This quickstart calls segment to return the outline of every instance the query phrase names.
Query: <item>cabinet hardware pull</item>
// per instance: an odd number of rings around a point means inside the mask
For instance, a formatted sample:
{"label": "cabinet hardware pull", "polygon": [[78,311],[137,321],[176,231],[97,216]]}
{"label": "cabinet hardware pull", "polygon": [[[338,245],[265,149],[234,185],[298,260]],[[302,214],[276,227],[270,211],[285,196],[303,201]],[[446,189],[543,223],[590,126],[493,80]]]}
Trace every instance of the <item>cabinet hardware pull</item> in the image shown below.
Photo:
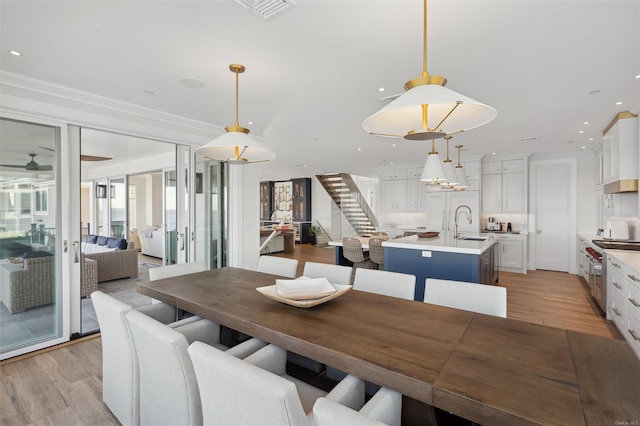
{"label": "cabinet hardware pull", "polygon": [[621,286],[619,286],[614,280],[612,283],[616,288],[621,290],[622,289]]}
{"label": "cabinet hardware pull", "polygon": [[612,308],[613,312],[618,316],[622,316],[621,315],[617,309],[616,308]]}
{"label": "cabinet hardware pull", "polygon": [[640,304],[637,302],[632,298],[628,298],[629,301],[636,307],[640,307]]}
{"label": "cabinet hardware pull", "polygon": [[633,275],[629,274],[627,276],[632,280],[635,282],[639,282],[640,280]]}
{"label": "cabinet hardware pull", "polygon": [[612,263],[613,266],[619,269],[621,268],[620,265],[619,265],[616,263]]}
{"label": "cabinet hardware pull", "polygon": [[633,331],[635,330],[628,329],[628,331],[634,339],[634,340],[639,341],[640,341],[640,337],[638,337],[638,335]]}

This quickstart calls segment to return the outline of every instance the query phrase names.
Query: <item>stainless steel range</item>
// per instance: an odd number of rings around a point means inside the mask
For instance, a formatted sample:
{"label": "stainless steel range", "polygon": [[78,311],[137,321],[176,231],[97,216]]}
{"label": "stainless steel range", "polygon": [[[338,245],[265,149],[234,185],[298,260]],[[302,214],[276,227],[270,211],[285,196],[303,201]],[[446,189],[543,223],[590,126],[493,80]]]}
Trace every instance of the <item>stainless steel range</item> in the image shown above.
{"label": "stainless steel range", "polygon": [[589,254],[585,255],[589,264],[589,284],[592,296],[598,303],[603,312],[606,314],[607,310],[606,280],[607,274],[606,270],[607,258],[606,250],[633,250],[640,251],[640,242],[636,241],[628,241],[604,239],[591,240],[593,244],[603,249],[601,252],[590,247],[585,248]]}
{"label": "stainless steel range", "polygon": [[588,278],[588,282],[591,292],[592,297],[596,300],[602,311],[606,314],[607,307],[606,302],[606,281],[603,266],[607,264],[603,260],[603,253],[600,252],[590,247],[587,247],[585,257],[589,265]]}

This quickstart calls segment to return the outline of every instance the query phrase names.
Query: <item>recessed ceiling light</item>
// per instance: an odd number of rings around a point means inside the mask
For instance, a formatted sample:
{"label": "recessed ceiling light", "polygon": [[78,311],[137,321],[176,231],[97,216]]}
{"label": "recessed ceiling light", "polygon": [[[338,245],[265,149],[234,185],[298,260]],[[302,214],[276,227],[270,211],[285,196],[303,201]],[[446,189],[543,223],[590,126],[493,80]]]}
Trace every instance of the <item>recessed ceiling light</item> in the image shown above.
{"label": "recessed ceiling light", "polygon": [[378,90],[380,91],[378,92],[384,92],[385,90],[385,88],[384,87],[380,87]]}
{"label": "recessed ceiling light", "polygon": [[356,149],[359,151],[362,151],[362,149],[360,148]]}
{"label": "recessed ceiling light", "polygon": [[248,124],[251,125],[253,124],[253,121],[248,121]]}
{"label": "recessed ceiling light", "polygon": [[589,121],[586,121],[582,124],[587,125],[591,124],[590,123]]}
{"label": "recessed ceiling light", "polygon": [[618,101],[617,103],[616,101],[616,105],[621,105],[624,103],[622,101]]}
{"label": "recessed ceiling light", "polygon": [[397,144],[395,143],[393,143],[392,146],[393,147],[397,146]]}
{"label": "recessed ceiling light", "polygon": [[15,56],[20,56],[22,55],[21,52],[13,50],[10,50],[10,54],[14,55]]}
{"label": "recessed ceiling light", "polygon": [[205,83],[199,80],[189,78],[179,79],[179,83],[184,86],[190,88],[201,88],[205,87]]}
{"label": "recessed ceiling light", "polygon": [[583,146],[580,148],[585,149],[586,149],[586,146]]}
{"label": "recessed ceiling light", "polygon": [[640,74],[639,74],[635,76],[635,79],[640,79]]}
{"label": "recessed ceiling light", "polygon": [[496,155],[496,152],[492,152],[492,155]]}
{"label": "recessed ceiling light", "polygon": [[584,132],[585,131],[581,130],[577,133],[583,134]]}
{"label": "recessed ceiling light", "polygon": [[587,139],[590,141],[593,141],[593,138],[591,137]]}

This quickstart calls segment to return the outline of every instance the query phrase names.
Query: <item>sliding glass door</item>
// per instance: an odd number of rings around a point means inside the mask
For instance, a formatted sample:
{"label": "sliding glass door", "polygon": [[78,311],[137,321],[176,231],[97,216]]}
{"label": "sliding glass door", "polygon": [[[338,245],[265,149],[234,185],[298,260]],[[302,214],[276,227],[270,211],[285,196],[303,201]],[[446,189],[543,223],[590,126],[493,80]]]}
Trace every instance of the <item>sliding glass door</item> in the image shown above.
{"label": "sliding glass door", "polygon": [[0,355],[3,359],[61,342],[68,338],[68,317],[65,313],[65,301],[62,278],[69,275],[69,254],[73,254],[74,246],[67,234],[67,223],[63,221],[69,214],[68,191],[61,183],[61,157],[64,125],[31,122],[3,116],[0,120],[0,232]]}

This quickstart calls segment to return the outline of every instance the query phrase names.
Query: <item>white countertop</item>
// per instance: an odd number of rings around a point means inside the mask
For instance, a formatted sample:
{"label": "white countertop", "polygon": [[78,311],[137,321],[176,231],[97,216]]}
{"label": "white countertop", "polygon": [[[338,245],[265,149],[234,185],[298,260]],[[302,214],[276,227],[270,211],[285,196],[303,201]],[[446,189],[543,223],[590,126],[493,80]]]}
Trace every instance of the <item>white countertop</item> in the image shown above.
{"label": "white countertop", "polygon": [[[444,252],[468,254],[481,254],[496,242],[497,238],[493,235],[488,236],[487,240],[479,241],[456,239],[452,237],[444,237],[440,236],[436,238],[420,239],[415,235],[407,237],[392,239],[382,242],[382,247],[399,248],[417,250],[426,250]],[[467,237],[480,236],[478,235],[466,234]]]}
{"label": "white countertop", "polygon": [[640,272],[640,251],[628,250],[605,250],[607,256],[610,256],[614,257],[626,265],[633,269]]}

